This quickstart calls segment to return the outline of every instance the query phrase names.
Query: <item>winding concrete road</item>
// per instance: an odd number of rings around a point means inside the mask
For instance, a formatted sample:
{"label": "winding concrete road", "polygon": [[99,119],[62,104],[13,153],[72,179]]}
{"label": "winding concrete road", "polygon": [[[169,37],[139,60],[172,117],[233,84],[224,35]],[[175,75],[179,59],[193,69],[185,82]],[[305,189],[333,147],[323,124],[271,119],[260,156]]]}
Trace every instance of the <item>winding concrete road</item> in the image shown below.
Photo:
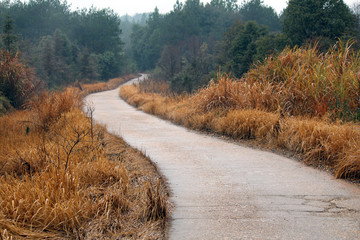
{"label": "winding concrete road", "polygon": [[109,131],[121,136],[133,147],[140,149],[154,161],[167,178],[173,194],[171,198],[175,205],[169,235],[171,239],[302,239],[360,239],[360,187],[341,180],[336,180],[329,174],[307,167],[296,161],[270,153],[247,148],[216,138],[200,134],[172,124],[141,112],[130,106],[118,97],[119,89],[89,95],[86,100],[95,106],[94,118],[99,123],[106,124]]}

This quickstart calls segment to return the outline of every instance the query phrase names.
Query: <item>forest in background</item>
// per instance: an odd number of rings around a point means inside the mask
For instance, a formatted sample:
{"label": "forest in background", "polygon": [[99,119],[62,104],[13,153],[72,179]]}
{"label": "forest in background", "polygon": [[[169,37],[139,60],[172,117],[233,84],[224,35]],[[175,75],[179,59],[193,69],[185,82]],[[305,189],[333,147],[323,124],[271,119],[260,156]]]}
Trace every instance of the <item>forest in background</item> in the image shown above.
{"label": "forest in background", "polygon": [[266,5],[260,0],[253,0],[243,1],[239,4],[234,0],[213,0],[209,3],[204,4],[197,0],[188,0],[184,3],[177,1],[172,11],[167,14],[160,14],[157,9],[150,14],[146,25],[134,25],[131,37],[131,51],[138,68],[142,70],[153,70],[153,77],[168,81],[171,85],[171,89],[176,92],[191,92],[208,83],[210,79],[216,76],[216,72],[220,70],[239,78],[249,70],[250,66],[254,63],[263,61],[267,56],[275,56],[288,46],[292,47],[316,44],[321,51],[325,52],[341,38],[345,42],[349,39],[357,40],[359,38],[358,7],[354,6],[350,9],[343,1],[327,0],[312,0],[308,1],[290,0],[287,7],[278,15],[273,8]]}
{"label": "forest in background", "polygon": [[98,9],[94,8],[72,11],[66,1],[54,0],[31,0],[27,2],[5,0],[0,2],[0,19],[2,32],[0,46],[1,50],[0,87],[0,112],[5,112],[13,107],[19,108],[33,95],[41,89],[56,89],[71,85],[77,82],[103,81],[116,77],[124,73],[125,58],[123,50],[123,44],[121,40],[120,17],[110,9]]}
{"label": "forest in background", "polygon": [[156,79],[167,81],[174,92],[192,92],[207,84],[210,80],[220,70],[239,78],[246,73],[254,62],[262,62],[267,56],[280,54],[285,47],[301,46],[316,43],[320,50],[325,51],[336,43],[339,38],[357,40],[359,36],[359,7],[353,5],[351,10],[343,1],[327,0],[313,0],[309,1],[291,0],[287,8],[279,14],[260,0],[249,0],[239,3],[235,0],[214,0],[205,4],[197,0],[188,0],[183,3],[176,1],[173,10],[165,14],[160,14],[157,8],[151,13],[138,14],[134,16],[120,16],[110,9],[98,9],[94,8],[72,11],[67,1],[55,0],[31,0],[27,2],[3,0],[0,4],[0,19],[2,31],[1,56],[0,111],[16,107],[21,107],[30,96],[40,88],[55,89],[80,82],[104,81],[124,73],[139,71],[151,71]]}
{"label": "forest in background", "polygon": [[[9,51],[21,51],[21,58],[25,60],[25,63],[34,68],[38,77],[47,83],[49,87],[69,84],[75,79],[107,79],[117,76],[121,73],[122,48],[120,22],[119,16],[110,9],[97,9],[93,8],[76,11],[71,11],[69,6],[66,1],[52,0],[32,0],[26,3],[18,1],[2,1],[0,4],[0,13],[3,31],[4,34],[12,34],[12,40],[8,47],[3,44],[2,48],[8,48]],[[11,21],[12,29],[8,30],[3,28]]]}

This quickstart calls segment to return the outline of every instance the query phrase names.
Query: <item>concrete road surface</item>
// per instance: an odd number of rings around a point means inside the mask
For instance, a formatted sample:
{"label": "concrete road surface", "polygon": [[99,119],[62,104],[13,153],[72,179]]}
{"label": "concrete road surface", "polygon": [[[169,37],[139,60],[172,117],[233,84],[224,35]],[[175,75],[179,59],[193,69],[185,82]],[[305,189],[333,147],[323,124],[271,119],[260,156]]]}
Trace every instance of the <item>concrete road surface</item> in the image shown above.
{"label": "concrete road surface", "polygon": [[99,123],[106,124],[109,131],[119,135],[134,147],[140,149],[154,161],[168,180],[172,193],[171,199],[175,204],[169,236],[173,240],[188,239],[335,239],[360,239],[360,187],[337,179],[328,174],[306,166],[294,160],[273,154],[244,147],[216,138],[191,131],[136,110],[118,97],[119,88],[115,90],[93,94],[85,99],[95,106],[94,118]]}

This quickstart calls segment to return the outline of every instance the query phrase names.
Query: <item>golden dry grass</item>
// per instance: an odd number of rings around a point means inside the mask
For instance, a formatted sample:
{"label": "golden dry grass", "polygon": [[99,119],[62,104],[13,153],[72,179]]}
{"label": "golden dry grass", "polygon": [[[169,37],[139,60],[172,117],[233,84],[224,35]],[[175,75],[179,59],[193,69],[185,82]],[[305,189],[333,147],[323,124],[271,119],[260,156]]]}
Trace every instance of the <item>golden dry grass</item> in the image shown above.
{"label": "golden dry grass", "polygon": [[29,110],[14,112],[0,118],[0,189],[0,233],[2,239],[118,239],[122,238],[145,239],[165,239],[165,228],[167,213],[167,192],[165,184],[153,165],[139,152],[130,148],[123,140],[107,134],[104,128],[91,124],[91,119],[85,116],[79,108],[81,102],[76,91],[71,89],[61,93],[44,94],[30,104]]}
{"label": "golden dry grass", "polygon": [[171,94],[170,88],[170,84],[165,81],[157,80],[159,81],[143,81],[139,83],[140,91],[146,93],[157,93],[163,95],[167,95]]}
{"label": "golden dry grass", "polygon": [[253,98],[253,103],[251,107],[256,107],[266,111],[276,111],[279,107],[283,113],[290,116],[326,117],[332,120],[340,119],[346,121],[356,121],[360,120],[360,63],[359,52],[352,49],[351,42],[344,43],[339,40],[339,43],[330,49],[327,53],[323,54],[319,53],[316,47],[285,49],[277,58],[269,57],[264,63],[254,67],[250,70],[238,84],[246,83]]}
{"label": "golden dry grass", "polygon": [[[345,80],[355,73],[355,59],[348,57],[352,54],[346,46],[347,57],[339,50],[332,50],[326,55],[316,55],[317,51],[311,48],[294,50],[286,49],[277,60],[270,59],[265,64],[253,69],[241,80],[233,79],[228,75],[219,74],[218,78],[211,81],[208,86],[189,96],[167,96],[144,91],[137,85],[125,86],[120,89],[120,96],[131,104],[148,113],[154,114],[193,129],[212,132],[238,139],[252,139],[257,142],[269,146],[286,150],[301,157],[305,163],[311,165],[332,170],[336,178],[360,178],[360,124],[351,122],[344,123],[336,118],[347,119],[357,118],[358,105],[343,105],[352,102],[345,99],[339,108],[333,108],[331,101],[336,101],[337,98],[321,98],[317,96],[339,96],[336,89],[328,87],[322,91],[317,85],[312,89],[309,82],[305,88],[295,88],[296,81],[300,81],[297,66],[304,71],[314,71],[307,69],[306,64],[316,67],[314,62],[314,56],[319,56],[327,67],[323,66],[335,76],[341,75],[337,80],[343,83],[343,90],[350,99],[354,98],[359,99],[359,85],[354,83],[353,79]],[[342,74],[336,75],[333,70],[336,53],[344,64]],[[290,66],[295,76],[289,75],[291,70],[282,70],[277,67],[271,67],[275,61],[282,61]],[[310,81],[312,75],[319,73],[313,72],[305,77],[305,81]],[[329,100],[316,106],[316,99]],[[279,76],[285,74],[282,80],[277,79]],[[309,98],[306,94],[312,94],[316,95]],[[301,87],[306,83],[297,83]],[[324,60],[329,57],[333,60]],[[300,63],[305,62],[306,67]],[[290,83],[284,79],[289,79]]]}
{"label": "golden dry grass", "polygon": [[134,74],[130,74],[128,75],[111,79],[110,80],[106,82],[88,83],[80,83],[78,82],[73,86],[79,89],[81,93],[81,96],[85,96],[92,93],[98,92],[115,89],[116,88],[120,85],[131,79],[135,78],[137,76]]}

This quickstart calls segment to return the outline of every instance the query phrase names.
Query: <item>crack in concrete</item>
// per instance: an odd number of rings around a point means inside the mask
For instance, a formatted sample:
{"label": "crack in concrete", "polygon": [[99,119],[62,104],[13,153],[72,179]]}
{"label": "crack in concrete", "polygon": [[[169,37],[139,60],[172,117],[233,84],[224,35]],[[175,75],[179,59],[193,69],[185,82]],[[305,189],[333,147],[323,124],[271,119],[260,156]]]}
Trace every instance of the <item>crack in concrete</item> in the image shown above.
{"label": "crack in concrete", "polygon": [[[298,204],[290,201],[290,204],[286,206],[301,206],[319,208],[315,210],[309,210],[303,209],[305,210],[294,209],[288,210],[290,209],[281,209],[282,203],[279,204],[280,209],[276,209],[275,211],[292,212],[317,213],[315,214],[324,213],[328,213],[336,215],[336,214],[353,213],[359,213],[360,210],[355,208],[349,207],[338,206],[337,202],[341,202],[349,200],[353,200],[354,198],[340,196],[318,195],[259,195],[257,196],[266,197],[277,198],[290,199],[303,200]],[[275,210],[268,210],[271,211]],[[360,197],[359,200],[360,202]]]}

